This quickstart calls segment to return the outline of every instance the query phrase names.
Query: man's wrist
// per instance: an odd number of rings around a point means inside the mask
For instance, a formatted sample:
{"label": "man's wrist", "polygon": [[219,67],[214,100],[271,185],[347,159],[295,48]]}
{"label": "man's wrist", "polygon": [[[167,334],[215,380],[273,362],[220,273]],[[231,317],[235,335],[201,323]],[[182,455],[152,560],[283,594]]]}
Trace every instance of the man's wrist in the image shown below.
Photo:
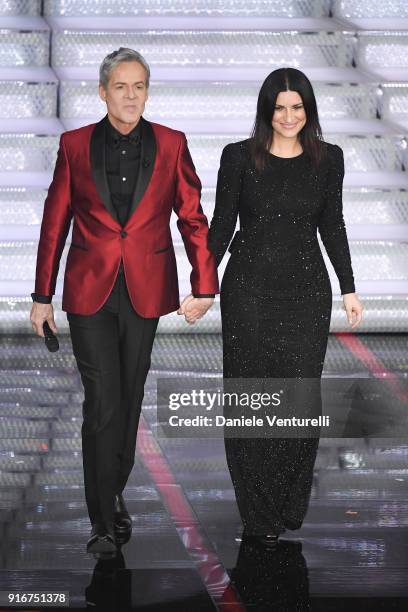
{"label": "man's wrist", "polygon": [[52,301],[52,294],[51,296],[38,294],[34,293],[31,293],[32,300],[39,303],[51,303]]}

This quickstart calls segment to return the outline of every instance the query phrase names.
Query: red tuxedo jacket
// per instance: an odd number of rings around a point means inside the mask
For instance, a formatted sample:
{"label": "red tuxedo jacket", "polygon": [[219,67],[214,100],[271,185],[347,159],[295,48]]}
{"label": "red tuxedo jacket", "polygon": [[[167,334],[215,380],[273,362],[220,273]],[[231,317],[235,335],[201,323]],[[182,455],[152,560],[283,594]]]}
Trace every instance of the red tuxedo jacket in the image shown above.
{"label": "red tuxedo jacket", "polygon": [[112,289],[122,258],[127,286],[134,310],[143,317],[157,317],[179,309],[180,305],[176,261],[169,223],[172,210],[178,215],[177,222],[192,269],[190,279],[193,294],[217,294],[219,289],[215,259],[207,244],[208,224],[200,203],[201,185],[191,158],[184,133],[141,118],[142,140],[140,170],[127,223],[122,229],[111,201],[105,167],[105,126],[108,119],[106,114],[102,121],[62,133],[53,178],[45,202],[37,256],[35,294],[53,295],[61,256],[73,217],[72,241],[67,257],[63,289],[62,310],[80,314],[93,314],[103,305]]}

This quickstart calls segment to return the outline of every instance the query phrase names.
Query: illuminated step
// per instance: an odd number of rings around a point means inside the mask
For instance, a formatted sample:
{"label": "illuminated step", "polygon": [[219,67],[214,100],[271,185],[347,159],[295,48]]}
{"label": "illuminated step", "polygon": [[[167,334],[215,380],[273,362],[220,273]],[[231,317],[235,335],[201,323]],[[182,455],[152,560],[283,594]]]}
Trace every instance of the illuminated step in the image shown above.
{"label": "illuminated step", "polygon": [[408,6],[405,0],[358,0],[333,0],[332,5],[333,16],[352,18],[379,18],[393,17],[398,19],[408,17]]}
{"label": "illuminated step", "polygon": [[[386,187],[398,187],[407,185],[407,174],[401,170],[408,164],[408,149],[406,139],[400,135],[382,135],[377,137],[372,135],[359,135],[327,134],[324,140],[340,145],[344,152],[346,171],[345,186]],[[27,186],[48,187],[51,181],[57,155],[59,136],[39,136],[35,134],[4,134],[0,135],[0,187],[13,186]],[[244,134],[226,135],[191,134],[188,138],[188,143],[196,168],[204,186],[209,187],[215,186],[221,153],[226,144],[247,138]]]}
{"label": "illuminated step", "polygon": [[342,27],[329,17],[330,0],[290,0],[286,2],[279,0],[271,0],[267,2],[260,0],[238,0],[228,3],[217,0],[202,0],[192,3],[187,0],[143,0],[135,5],[128,0],[117,3],[107,0],[101,2],[83,3],[78,0],[63,2],[59,0],[45,0],[44,13],[53,29],[96,29],[101,31],[114,28],[122,31],[143,29],[150,30],[158,28],[188,30],[221,30],[264,29],[273,30],[292,29],[310,31],[331,30]]}
{"label": "illuminated step", "polygon": [[[372,170],[401,170],[404,152],[407,147],[406,142],[400,136],[384,135],[377,138],[373,136],[326,134],[325,140],[339,145],[344,149],[345,163],[349,172],[366,172]],[[59,136],[37,136],[33,134],[9,134],[0,134],[0,161],[3,171],[53,171],[55,165]],[[247,138],[244,134],[224,135],[193,134],[187,139],[193,159],[197,166],[203,170],[218,169],[219,161],[223,147],[230,143]]]}
{"label": "illuminated step", "polygon": [[[372,293],[399,292],[408,291],[408,272],[406,266],[408,243],[388,241],[350,241],[350,248],[356,282],[360,292],[368,290]],[[0,295],[29,296],[33,290],[36,260],[37,245],[33,243],[13,241],[0,243]],[[189,292],[189,278],[191,267],[186,255],[183,244],[175,244],[176,256],[180,283]],[[55,293],[61,295],[67,249],[66,245],[61,259],[60,270]],[[333,286],[334,293],[338,293],[338,283],[331,264],[322,246],[322,251]],[[227,253],[219,268],[219,276],[222,277],[228,257]]]}
{"label": "illuminated step", "polygon": [[319,480],[318,497],[332,499],[350,499],[357,498],[361,500],[368,499],[379,499],[384,500],[405,498],[406,481],[408,474],[408,469],[402,469],[391,470],[385,469],[372,469],[367,468],[358,470],[358,473],[349,471],[333,472],[319,471]]}
{"label": "illuminated step", "polygon": [[0,456],[0,468],[1,472],[5,472],[9,471],[16,472],[25,472],[36,471],[41,468],[40,458],[36,455],[31,456],[29,455],[18,454],[12,456],[8,455],[4,455]]}
{"label": "illuminated step", "polygon": [[[367,135],[352,135],[326,134],[324,139],[328,142],[339,145],[343,149],[345,164],[348,172],[389,171],[401,171],[405,154],[406,156],[407,143],[401,136],[383,135],[378,137]],[[194,134],[188,137],[189,147],[194,161],[199,172],[214,170],[218,170],[222,149],[227,143],[243,140],[248,136],[242,135],[234,138],[229,135],[198,135]]]}
{"label": "illuminated step", "polygon": [[51,65],[55,68],[62,67],[98,67],[109,49],[125,46],[137,49],[144,55],[153,69],[157,67],[194,67],[196,74],[194,80],[199,79],[199,67],[239,67],[240,71],[258,66],[266,67],[271,70],[284,65],[298,65],[300,62],[303,68],[314,67],[342,67],[351,66],[353,34],[339,31],[328,32],[260,31],[171,31],[166,30],[146,31],[128,31],[66,30],[53,32],[53,39]]}
{"label": "illuminated step", "polygon": [[408,84],[400,83],[383,83],[381,86],[381,95],[379,98],[381,116],[400,125],[406,130],[408,127]]}
{"label": "illuminated step", "polygon": [[64,131],[64,127],[57,116],[57,102],[58,80],[54,74],[42,73],[46,71],[52,72],[47,68],[19,67],[24,68],[24,72],[10,74],[10,70],[0,69],[0,133],[10,133],[11,128],[13,135],[22,134],[57,135]]}
{"label": "illuminated step", "polygon": [[58,85],[57,81],[53,82],[25,82],[1,80],[1,73],[0,76],[0,119],[7,119],[9,131],[11,125],[10,121],[14,120],[14,129],[18,127],[19,122],[23,119],[28,119],[42,117],[46,118],[55,117],[57,113],[57,93]]}
{"label": "illuminated step", "polygon": [[325,0],[305,0],[300,3],[296,0],[270,0],[266,2],[262,0],[234,0],[234,2],[226,3],[219,0],[199,0],[192,3],[188,0],[139,0],[136,6],[131,0],[123,0],[119,4],[111,0],[99,0],[95,2],[84,3],[80,0],[44,0],[44,14],[48,16],[56,15],[67,16],[117,16],[121,15],[132,16],[176,16],[187,15],[195,17],[211,16],[215,17],[226,16],[238,17],[263,16],[283,17],[320,16],[328,14],[329,3]]}
{"label": "illuminated step", "polygon": [[38,16],[18,16],[14,17],[6,16],[2,18],[2,28],[0,31],[0,43],[2,51],[0,54],[0,67],[43,66],[49,66],[50,31],[50,27],[42,17]]}
{"label": "illuminated step", "polygon": [[[357,293],[364,306],[363,324],[357,331],[368,333],[384,333],[389,332],[398,333],[408,333],[408,292],[399,294],[375,292],[368,293],[358,288]],[[219,295],[217,295],[214,304],[204,317],[193,326],[188,325],[183,317],[174,312],[160,318],[158,332],[168,334],[205,334],[210,333],[217,334],[221,332],[221,325]],[[32,306],[31,297],[0,297],[0,324],[3,334],[34,334],[29,318],[29,313]],[[345,332],[350,331],[342,305],[343,301],[339,294],[333,291],[333,305],[330,332]],[[15,413],[1,412],[5,417],[16,416],[23,418],[41,418],[56,417],[56,406],[47,407],[47,412],[27,406],[21,407]],[[61,294],[53,296],[54,315],[59,335],[69,333],[69,329],[65,311],[61,311]],[[40,367],[47,367],[49,354],[44,352],[43,340],[38,339],[36,354],[30,355],[30,359]],[[72,356],[62,354],[61,350],[52,355],[53,366],[66,368],[68,360],[71,365]],[[60,407],[62,414],[78,417],[82,411],[76,407],[65,406]],[[192,291],[188,281],[179,282],[181,300]],[[329,371],[337,371],[339,365],[330,358],[325,364]],[[3,447],[4,441],[0,441],[0,451]],[[6,348],[2,358],[5,363]],[[21,353],[21,360],[25,359]],[[78,404],[82,400],[78,398]],[[27,412],[31,408],[31,413]]]}
{"label": "illuminated step", "polygon": [[2,18],[6,16],[14,16],[41,15],[41,0],[7,0],[7,2],[3,2],[0,7],[0,15]]}
{"label": "illuminated step", "polygon": [[[404,190],[355,188],[343,188],[343,212],[349,238],[354,239],[395,239],[406,240],[408,236],[408,191]],[[0,188],[0,240],[39,240],[40,230],[47,190],[17,188]],[[201,205],[210,225],[213,216],[215,201],[215,188],[204,188],[202,190]],[[177,215],[173,212],[171,216],[170,228],[174,242],[180,241],[180,233],[177,227]],[[72,224],[67,239],[67,243],[71,241]]]}
{"label": "illuminated step", "polygon": [[406,76],[408,68],[408,31],[397,31],[395,32],[359,32],[358,37],[358,43],[356,49],[356,66],[369,71],[373,74],[387,81],[406,80]]}
{"label": "illuminated step", "polygon": [[59,140],[59,136],[42,136],[34,134],[22,134],[4,133],[0,135],[0,165],[2,174],[13,172],[25,172],[38,173],[53,172],[56,160]]}
{"label": "illuminated step", "polygon": [[48,435],[49,427],[48,421],[35,421],[31,420],[15,419],[9,417],[6,419],[0,421],[0,438],[19,437],[25,438]]}
{"label": "illuminated step", "polygon": [[[209,129],[216,121],[235,120],[237,125],[247,119],[253,120],[255,116],[259,85],[252,83],[220,82],[179,82],[169,83],[152,81],[149,90],[149,98],[143,115],[146,119],[167,125],[171,122],[184,120],[187,125],[208,121]],[[377,85],[368,83],[353,84],[349,83],[338,84],[318,83],[314,86],[320,119],[372,119],[376,117],[377,101]],[[99,97],[97,81],[80,81],[62,81],[60,89],[60,117],[64,120],[76,118],[83,119],[83,124],[94,121],[106,113],[106,107]]]}

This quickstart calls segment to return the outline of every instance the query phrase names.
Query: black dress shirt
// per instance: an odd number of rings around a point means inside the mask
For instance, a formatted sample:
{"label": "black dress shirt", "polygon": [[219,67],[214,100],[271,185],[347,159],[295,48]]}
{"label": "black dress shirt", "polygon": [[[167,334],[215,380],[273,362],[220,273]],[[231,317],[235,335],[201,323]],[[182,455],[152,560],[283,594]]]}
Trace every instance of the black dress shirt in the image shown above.
{"label": "black dress shirt", "polygon": [[[123,228],[128,219],[133,194],[140,168],[141,144],[141,121],[136,125],[129,134],[123,135],[116,129],[108,119],[107,124],[105,146],[105,162],[106,172],[112,203],[115,208],[119,222]],[[52,296],[31,293],[33,301],[44,303],[51,303]],[[214,294],[194,294],[194,297],[214,297]],[[121,260],[119,274],[123,274],[123,260]]]}
{"label": "black dress shirt", "polygon": [[115,208],[119,221],[123,227],[127,223],[132,196],[138,176],[140,164],[141,146],[141,125],[140,120],[129,134],[123,136],[108,120],[108,128],[106,131],[106,154],[105,158],[107,178],[112,202]]}

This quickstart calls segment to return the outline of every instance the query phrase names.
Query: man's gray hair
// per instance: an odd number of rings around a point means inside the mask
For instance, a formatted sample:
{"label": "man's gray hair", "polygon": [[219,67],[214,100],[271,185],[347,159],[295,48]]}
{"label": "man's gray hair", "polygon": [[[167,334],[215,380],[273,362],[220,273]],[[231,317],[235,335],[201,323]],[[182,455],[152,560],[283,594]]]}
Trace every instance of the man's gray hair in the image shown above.
{"label": "man's gray hair", "polygon": [[138,52],[129,48],[120,47],[119,49],[107,55],[102,62],[99,69],[99,84],[103,86],[106,91],[109,79],[112,71],[119,63],[133,61],[137,61],[145,68],[146,74],[146,86],[149,87],[150,77],[150,69],[148,64],[142,55]]}

